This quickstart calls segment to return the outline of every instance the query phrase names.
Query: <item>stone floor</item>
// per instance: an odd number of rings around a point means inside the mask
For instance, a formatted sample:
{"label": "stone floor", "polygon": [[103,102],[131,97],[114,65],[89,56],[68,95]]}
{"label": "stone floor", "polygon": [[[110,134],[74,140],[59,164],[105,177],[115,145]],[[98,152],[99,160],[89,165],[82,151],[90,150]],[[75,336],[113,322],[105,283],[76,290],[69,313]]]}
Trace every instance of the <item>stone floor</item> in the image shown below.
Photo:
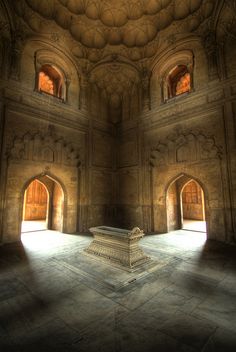
{"label": "stone floor", "polygon": [[188,230],[200,232],[206,232],[206,221],[193,220],[187,219],[183,219],[183,224],[182,228],[186,230]]}
{"label": "stone floor", "polygon": [[30,221],[22,221],[21,229],[22,233],[34,231],[43,231],[47,229],[47,225],[46,220],[32,220]]}
{"label": "stone floor", "polygon": [[87,235],[65,235],[50,231],[42,231],[23,235],[22,243],[0,246],[0,351],[29,352],[65,352],[69,351],[134,352],[144,351],[191,352],[197,351],[208,352],[219,351],[223,352],[236,350],[236,248],[212,242],[205,242],[205,234],[181,230],[167,234],[146,236],[142,241],[142,247],[153,259],[156,265],[139,272],[127,273],[90,258],[82,253],[92,238]]}

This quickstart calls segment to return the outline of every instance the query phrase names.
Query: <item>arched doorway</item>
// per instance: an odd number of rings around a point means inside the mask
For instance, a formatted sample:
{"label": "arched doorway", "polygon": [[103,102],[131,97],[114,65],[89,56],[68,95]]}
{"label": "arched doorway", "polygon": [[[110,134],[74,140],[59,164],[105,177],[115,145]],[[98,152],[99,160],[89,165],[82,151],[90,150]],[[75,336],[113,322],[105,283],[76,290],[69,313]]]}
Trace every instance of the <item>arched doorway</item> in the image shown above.
{"label": "arched doorway", "polygon": [[181,192],[181,224],[182,229],[202,232],[206,232],[205,210],[204,197],[204,193],[200,185],[196,181],[192,180],[184,185]]}
{"label": "arched doorway", "polygon": [[48,176],[44,175],[35,178],[28,183],[27,184],[24,191],[22,222],[21,231],[23,233],[27,232],[31,232],[49,229],[58,231],[63,233],[63,228],[64,198],[64,194],[63,190],[61,186],[57,181],[52,178]]}
{"label": "arched doorway", "polygon": [[173,181],[169,186],[167,190],[167,225],[168,231],[172,231],[181,229],[200,232],[206,232],[207,230],[206,222],[205,201],[205,197],[203,189],[197,181],[186,175],[182,175]]}
{"label": "arched doorway", "polygon": [[49,194],[46,187],[43,183],[36,179],[29,184],[29,185],[25,191],[24,195],[23,214],[21,232],[27,232],[43,230],[47,229],[48,219],[48,212]]}

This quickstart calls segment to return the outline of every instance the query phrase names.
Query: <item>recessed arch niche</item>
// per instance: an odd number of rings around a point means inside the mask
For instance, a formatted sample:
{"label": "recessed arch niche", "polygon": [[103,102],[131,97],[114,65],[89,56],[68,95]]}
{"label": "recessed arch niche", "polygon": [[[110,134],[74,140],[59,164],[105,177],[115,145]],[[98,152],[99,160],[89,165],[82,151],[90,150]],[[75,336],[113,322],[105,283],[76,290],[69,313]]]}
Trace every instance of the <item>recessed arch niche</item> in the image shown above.
{"label": "recessed arch niche", "polygon": [[30,230],[37,230],[48,229],[63,232],[64,226],[64,203],[65,193],[63,189],[64,187],[59,180],[52,177],[46,174],[44,175],[41,174],[36,176],[28,181],[24,187],[22,197],[23,195],[22,223],[22,232],[27,232]]}
{"label": "recessed arch niche", "polygon": [[[194,55],[192,50],[178,48],[170,54],[169,52],[158,58],[155,62],[153,67],[152,82],[151,81],[152,86],[155,86],[154,81],[159,80],[160,90],[160,102],[166,102],[168,99],[176,97],[183,94],[183,93],[190,92],[194,89]],[[188,85],[188,89],[184,89],[184,85],[187,81]]]}
{"label": "recessed arch niche", "polygon": [[227,240],[226,224],[227,208],[226,199],[224,195],[225,180],[221,165],[221,148],[215,143],[215,139],[211,136],[204,135],[202,131],[184,130],[181,129],[170,135],[166,136],[166,138],[156,143],[150,154],[150,161],[151,167],[150,171],[151,179],[152,211],[151,218],[152,225],[151,227],[153,232],[164,233],[168,232],[168,221],[167,196],[170,185],[183,175],[188,176],[187,180],[193,179],[200,185],[204,192],[205,208],[205,216],[207,224],[207,237],[216,240]]}
{"label": "recessed arch niche", "polygon": [[167,223],[167,228],[168,232],[181,229],[190,229],[191,225],[187,223],[191,221],[193,222],[192,226],[195,231],[204,232],[206,231],[202,223],[197,224],[198,221],[207,223],[205,207],[205,193],[203,189],[197,180],[187,175],[184,174],[179,176],[171,182],[167,189],[166,195]]}
{"label": "recessed arch niche", "polygon": [[[40,132],[33,135],[29,133],[20,138],[15,138],[12,146],[9,152],[8,161],[6,191],[6,205],[4,215],[4,230],[3,241],[6,242],[20,241],[24,194],[25,190],[34,179],[43,179],[44,175],[55,181],[62,188],[64,196],[62,233],[75,233],[77,230],[77,224],[79,220],[77,218],[79,202],[78,198],[80,177],[79,176],[79,158],[77,151],[62,138],[57,138],[49,133],[43,136]],[[51,150],[48,154],[44,153],[45,150]]]}

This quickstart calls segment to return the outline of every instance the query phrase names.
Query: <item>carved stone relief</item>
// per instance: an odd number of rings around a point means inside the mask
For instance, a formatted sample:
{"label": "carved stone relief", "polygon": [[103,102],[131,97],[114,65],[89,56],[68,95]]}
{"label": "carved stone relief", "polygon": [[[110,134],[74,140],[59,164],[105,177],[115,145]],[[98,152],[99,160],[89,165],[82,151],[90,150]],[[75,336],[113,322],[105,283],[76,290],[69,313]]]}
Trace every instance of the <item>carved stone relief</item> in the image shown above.
{"label": "carved stone relief", "polygon": [[123,115],[127,116],[127,109],[129,112],[129,105],[133,98],[136,92],[135,88],[139,85],[140,79],[138,70],[126,63],[119,61],[117,56],[113,55],[112,60],[104,64],[99,66],[92,70],[89,77],[89,81],[91,85],[96,85],[98,89],[104,92],[107,98],[108,106],[109,111],[112,116],[112,122],[115,123],[119,122],[121,118],[121,113],[123,109]]}
{"label": "carved stone relief", "polygon": [[[98,0],[94,2],[78,0],[76,6],[74,1],[66,1],[56,0],[49,4],[43,1],[38,3],[32,0],[27,0],[18,1],[14,0],[16,18],[18,18],[22,26],[26,26],[37,35],[48,38],[54,45],[64,45],[76,60],[80,69],[90,72],[92,77],[86,77],[86,72],[81,73],[81,81],[80,108],[86,110],[90,105],[86,98],[89,87],[88,82],[95,84],[103,91],[107,98],[107,107],[110,119],[115,124],[119,123],[123,117],[122,113],[128,120],[127,106],[138,99],[136,89],[142,91],[143,109],[147,111],[151,109],[150,80],[152,60],[161,48],[161,35],[174,29],[180,35],[187,32],[197,32],[209,22],[214,9],[214,0],[191,0],[187,2],[174,0],[162,1],[130,1],[118,0],[114,2],[106,0]],[[126,67],[118,62],[117,58],[121,58],[127,63]],[[17,47],[12,56],[18,56]],[[15,67],[12,74],[17,76]],[[135,70],[139,73],[140,77],[136,77]]]}
{"label": "carved stone relief", "polygon": [[138,244],[140,240],[144,235],[144,232],[137,227],[133,228],[132,231],[125,230],[118,228],[109,227],[103,226],[89,228],[92,233],[94,238],[89,247],[85,249],[85,252],[98,258],[108,261],[111,266],[113,263],[130,270],[137,268],[150,261],[150,259],[143,251]]}
{"label": "carved stone relief", "polygon": [[35,133],[35,134],[28,132],[22,137],[15,137],[12,145],[7,152],[8,160],[27,160],[34,161],[47,162],[72,166],[78,167],[80,164],[80,158],[77,150],[75,150],[72,144],[66,142],[63,137],[57,138],[50,129],[46,135],[40,132]]}
{"label": "carved stone relief", "polygon": [[160,33],[169,28],[172,24],[181,22],[182,26],[178,29],[183,32],[187,31],[195,31],[200,28],[212,14],[214,7],[214,0],[189,0],[188,2],[175,0],[157,1],[132,1],[118,0],[114,1],[104,0],[98,0],[94,2],[81,0],[73,1],[54,0],[50,4],[46,1],[23,0],[21,1],[13,1],[17,15],[34,31],[41,34],[47,33],[49,20],[53,20],[54,24],[52,29],[53,33],[63,33],[67,31],[67,39],[71,41],[71,48],[74,55],[81,61],[86,59],[92,62],[98,62],[111,53],[122,52],[123,56],[128,58],[134,62],[141,61],[145,58],[150,58],[156,54],[158,47],[158,38]]}
{"label": "carved stone relief", "polygon": [[203,160],[216,159],[221,157],[222,153],[222,148],[216,144],[213,136],[207,136],[200,131],[195,132],[191,131],[177,131],[176,133],[169,135],[166,139],[164,143],[160,142],[153,148],[151,150],[150,164],[153,166],[159,166],[187,162],[191,162]]}
{"label": "carved stone relief", "polygon": [[21,30],[17,29],[13,34],[12,41],[11,60],[10,74],[11,78],[15,80],[19,80],[20,78],[20,63],[21,59],[22,51],[24,47],[26,39],[25,37],[25,33]]}

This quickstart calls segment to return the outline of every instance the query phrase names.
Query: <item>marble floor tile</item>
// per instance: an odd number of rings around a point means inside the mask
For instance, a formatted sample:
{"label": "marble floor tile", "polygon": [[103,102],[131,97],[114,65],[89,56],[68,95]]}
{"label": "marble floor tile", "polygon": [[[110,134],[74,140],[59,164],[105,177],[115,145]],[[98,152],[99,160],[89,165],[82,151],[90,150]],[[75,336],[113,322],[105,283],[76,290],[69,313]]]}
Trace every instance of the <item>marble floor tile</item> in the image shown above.
{"label": "marble floor tile", "polygon": [[[141,244],[144,251],[160,264],[143,272],[138,273],[138,280],[131,274],[84,256],[83,251],[92,239],[92,236],[59,234],[51,231],[48,246],[45,234],[31,241],[29,233],[22,243],[8,245],[0,247],[0,352],[67,352],[71,351],[132,352],[146,351],[171,352],[230,352],[235,350],[236,316],[236,247],[219,244],[213,241],[205,241],[204,237],[189,231],[177,231],[168,234],[145,236]],[[127,281],[122,287],[116,283]]]}
{"label": "marble floor tile", "polygon": [[219,326],[234,330],[236,334],[236,295],[218,293],[217,290],[213,295],[209,296],[200,304],[195,308],[191,314],[194,316],[207,319],[215,323]]}
{"label": "marble floor tile", "polygon": [[63,352],[71,352],[79,350],[75,346],[81,338],[80,334],[76,331],[68,326],[58,319],[55,320],[37,329],[31,330],[26,334],[13,338],[15,339],[11,342],[16,349],[15,351],[20,352],[52,352],[56,351]]}
{"label": "marble floor tile", "polygon": [[203,349],[202,352],[235,352],[236,348],[236,334],[229,330],[218,328],[206,344]]}
{"label": "marble floor tile", "polygon": [[183,343],[192,347],[199,350],[203,347],[210,337],[216,330],[216,324],[205,321],[207,320],[195,318],[181,312],[176,311],[169,319],[159,325],[158,329],[161,331],[175,338]]}

